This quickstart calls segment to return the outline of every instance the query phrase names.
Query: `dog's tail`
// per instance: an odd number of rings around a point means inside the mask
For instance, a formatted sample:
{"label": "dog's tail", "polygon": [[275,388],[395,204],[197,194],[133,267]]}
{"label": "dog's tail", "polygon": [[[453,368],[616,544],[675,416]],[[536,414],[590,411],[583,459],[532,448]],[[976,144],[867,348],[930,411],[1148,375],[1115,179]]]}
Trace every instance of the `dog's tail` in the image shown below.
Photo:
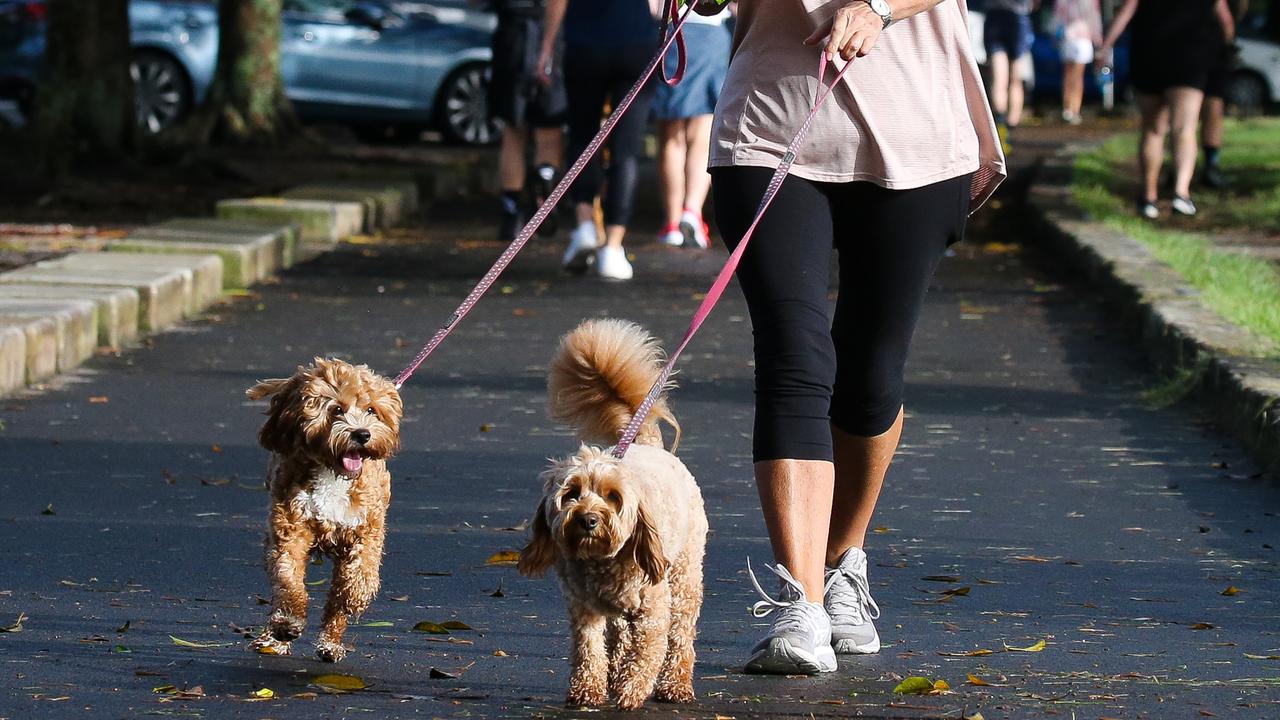
{"label": "dog's tail", "polygon": [[[653,385],[659,378],[664,361],[663,353],[656,340],[638,325],[618,319],[596,319],[585,321],[562,338],[559,349],[551,363],[548,378],[548,406],[551,417],[574,428],[582,441],[602,445],[614,445]],[[658,422],[665,421],[675,430],[672,451],[679,443],[680,427],[669,407],[664,390],[652,407],[637,437],[639,443],[663,446]]]}

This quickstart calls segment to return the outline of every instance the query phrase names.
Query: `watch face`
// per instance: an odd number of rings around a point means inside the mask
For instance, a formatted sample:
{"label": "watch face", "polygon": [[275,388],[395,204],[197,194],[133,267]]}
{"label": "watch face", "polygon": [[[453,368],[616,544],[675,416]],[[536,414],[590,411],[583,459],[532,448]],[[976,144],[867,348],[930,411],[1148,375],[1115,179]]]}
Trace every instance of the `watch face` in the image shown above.
{"label": "watch face", "polygon": [[882,16],[887,16],[891,13],[891,9],[888,4],[887,0],[871,0],[870,4],[873,10],[878,14]]}

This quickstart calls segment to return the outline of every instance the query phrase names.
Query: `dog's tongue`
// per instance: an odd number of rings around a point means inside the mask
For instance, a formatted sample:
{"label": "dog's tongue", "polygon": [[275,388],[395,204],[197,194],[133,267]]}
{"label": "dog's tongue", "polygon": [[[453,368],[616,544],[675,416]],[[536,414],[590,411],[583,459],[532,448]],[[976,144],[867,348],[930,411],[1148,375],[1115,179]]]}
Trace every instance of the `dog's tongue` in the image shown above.
{"label": "dog's tongue", "polygon": [[346,472],[351,475],[358,475],[362,466],[363,460],[358,451],[349,451],[343,455],[342,460],[343,467]]}

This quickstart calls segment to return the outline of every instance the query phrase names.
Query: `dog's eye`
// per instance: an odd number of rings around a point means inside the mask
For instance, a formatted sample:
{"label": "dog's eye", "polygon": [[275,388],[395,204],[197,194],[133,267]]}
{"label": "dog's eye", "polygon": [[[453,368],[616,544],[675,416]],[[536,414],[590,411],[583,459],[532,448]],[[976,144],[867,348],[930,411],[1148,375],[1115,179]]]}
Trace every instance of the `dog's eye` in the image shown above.
{"label": "dog's eye", "polygon": [[331,414],[335,417],[339,417],[345,413],[345,411],[341,405],[334,404],[330,410]]}
{"label": "dog's eye", "polygon": [[367,409],[367,413],[371,415],[376,415],[376,410],[372,407],[368,407]]}
{"label": "dog's eye", "polygon": [[562,496],[562,502],[573,502],[578,500],[580,493],[578,488],[574,487],[565,491],[565,492]]}
{"label": "dog's eye", "polygon": [[615,491],[610,491],[607,495],[607,501],[616,506],[620,507],[622,503],[622,498],[619,492]]}

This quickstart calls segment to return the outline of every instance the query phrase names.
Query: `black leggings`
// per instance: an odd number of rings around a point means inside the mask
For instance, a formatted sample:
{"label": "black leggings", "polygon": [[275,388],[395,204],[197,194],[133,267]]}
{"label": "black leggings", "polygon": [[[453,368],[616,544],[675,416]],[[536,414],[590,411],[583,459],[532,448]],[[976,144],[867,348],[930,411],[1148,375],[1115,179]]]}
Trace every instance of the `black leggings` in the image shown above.
{"label": "black leggings", "polygon": [[[755,460],[794,459],[833,460],[831,425],[855,436],[874,437],[890,429],[902,407],[905,359],[927,287],[946,247],[961,238],[969,209],[971,174],[914,189],[891,191],[868,182],[822,183],[789,176],[759,225],[737,271],[754,327],[756,409],[753,454]],[[773,171],[758,167],[712,168],[716,220],[728,246],[735,247],[752,219]],[[839,292],[833,319],[828,319],[831,248],[839,250]]]}
{"label": "black leggings", "polygon": [[[648,44],[618,47],[567,46],[564,61],[569,110],[569,158],[578,158],[601,127],[606,100],[615,107],[643,72],[656,47]],[[634,101],[630,109],[617,124],[607,143],[609,153],[608,191],[602,201],[605,225],[626,225],[631,218],[638,175],[638,158],[642,151],[653,86],[651,80]],[[593,203],[605,181],[601,158],[598,154],[586,167],[573,186],[572,197],[576,203]]]}

